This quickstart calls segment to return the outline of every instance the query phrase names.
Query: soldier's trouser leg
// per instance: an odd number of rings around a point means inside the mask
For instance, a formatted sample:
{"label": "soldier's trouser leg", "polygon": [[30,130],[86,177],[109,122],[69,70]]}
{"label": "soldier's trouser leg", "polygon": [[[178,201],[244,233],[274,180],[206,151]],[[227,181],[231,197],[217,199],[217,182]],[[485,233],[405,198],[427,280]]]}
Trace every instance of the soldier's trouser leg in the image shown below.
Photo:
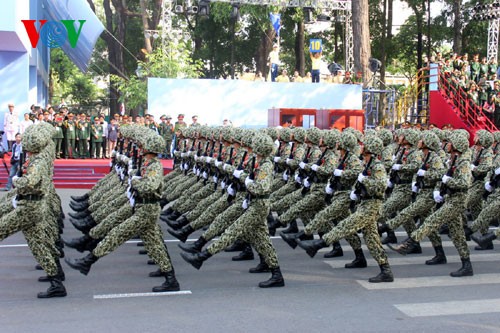
{"label": "soldier's trouser leg", "polygon": [[227,195],[223,195],[215,202],[210,205],[198,218],[191,222],[190,221],[190,226],[195,230],[197,230],[212,223],[215,218],[229,207],[229,204],[227,200]]}
{"label": "soldier's trouser leg", "polygon": [[470,227],[474,232],[479,231],[483,234],[487,231],[489,227],[489,223],[493,221],[498,218],[499,218],[500,214],[500,203],[498,199],[494,200],[488,200],[486,204],[482,210],[479,214],[477,218]]}
{"label": "soldier's trouser leg", "polygon": [[[214,193],[214,188],[215,184],[210,182],[206,184],[206,185],[191,196],[188,195],[184,201],[180,200],[176,201],[173,206],[173,209],[183,213],[188,212],[194,209],[201,201],[209,196]],[[179,206],[175,205],[179,202]]]}
{"label": "soldier's trouser leg", "polygon": [[118,200],[113,200],[113,203],[101,205],[96,211],[91,213],[92,216],[96,224],[99,224],[105,219],[112,214],[120,209],[124,206],[130,206],[129,201],[125,194],[123,194],[119,196]]}
{"label": "soldier's trouser leg", "polygon": [[379,265],[388,264],[387,256],[382,246],[377,229],[377,220],[379,217],[379,212],[382,204],[382,200],[367,200],[361,202],[357,207],[356,212],[340,222],[327,234],[323,235],[323,239],[327,244],[331,244],[347,236],[356,234],[359,229],[363,230],[365,242],[372,256],[377,262]]}
{"label": "soldier's trouser leg", "polygon": [[275,176],[279,178],[276,178],[274,179],[271,186],[271,193],[273,193],[280,189],[281,188],[285,185],[286,185],[286,183],[281,177],[281,173],[280,175]]}
{"label": "soldier's trouser leg", "polygon": [[108,216],[98,224],[90,230],[89,234],[92,238],[97,239],[104,238],[107,234],[121,223],[131,217],[133,213],[133,209],[129,204],[124,205],[118,210]]}
{"label": "soldier's trouser leg", "polygon": [[289,181],[279,189],[275,192],[273,192],[270,196],[270,201],[271,205],[276,201],[280,200],[285,196],[290,193],[291,193],[296,190],[295,182],[293,182]]}
{"label": "soldier's trouser leg", "polygon": [[[284,213],[280,215],[280,220],[282,224],[287,224],[296,218],[301,218],[304,222],[306,226],[307,217],[313,213],[317,212],[324,208],[325,204],[324,199],[324,192],[319,190],[319,186],[317,184],[313,184],[314,188],[297,202],[289,207]],[[320,186],[324,189],[324,184]]]}
{"label": "soldier's trouser leg", "polygon": [[34,225],[22,231],[26,239],[28,245],[32,253],[36,260],[47,274],[49,276],[55,276],[58,272],[57,265],[55,260],[58,256],[58,251],[55,247],[53,241],[47,233],[42,229],[41,225]]}
{"label": "soldier's trouser leg", "polygon": [[204,199],[199,202],[193,209],[186,214],[186,218],[190,221],[193,221],[200,217],[203,212],[212,204],[217,201],[222,197],[223,197],[222,190],[218,190],[213,193]]}
{"label": "soldier's trouser leg", "polygon": [[[405,208],[411,204],[411,188],[407,188],[408,185],[397,185],[393,192],[391,196],[384,202],[381,215],[378,222],[381,223],[385,223],[393,215],[397,213]],[[408,234],[409,236],[416,228],[415,224],[413,220],[405,220],[403,226]]]}
{"label": "soldier's trouser leg", "polygon": [[193,179],[189,179],[175,187],[175,188],[171,193],[167,194],[167,199],[168,201],[172,201],[180,197],[184,192],[185,191],[196,184],[197,180],[196,176],[191,178]]}
{"label": "soldier's trouser leg", "polygon": [[[483,207],[483,200],[482,196],[484,192],[484,181],[475,181],[472,185],[467,192],[466,203],[465,201],[465,206],[470,212],[472,216],[473,220],[476,220],[480,213]],[[487,226],[486,229],[479,230],[483,233],[487,233]]]}
{"label": "soldier's trouser leg", "polygon": [[435,202],[433,198],[432,193],[427,191],[422,193],[418,195],[416,201],[405,208],[398,213],[395,217],[391,219],[386,222],[389,228],[393,230],[397,229],[400,225],[414,225],[414,218],[419,217],[423,218],[427,217],[432,210],[435,205]]}
{"label": "soldier's trouser leg", "polygon": [[213,220],[208,229],[202,235],[205,240],[210,240],[221,234],[245,212],[241,205],[241,201],[236,201]]}
{"label": "soldier's trouser leg", "polygon": [[276,211],[279,215],[283,213],[303,197],[302,196],[301,189],[295,189],[294,191],[286,195],[281,199],[272,203],[271,206],[271,211]]}
{"label": "soldier's trouser leg", "polygon": [[436,232],[439,230],[440,226],[446,223],[450,229],[450,235],[455,246],[461,257],[465,259],[469,258],[469,250],[466,241],[461,219],[461,216],[464,209],[465,199],[465,194],[459,194],[452,197],[447,198],[444,204],[430,216],[428,217],[420,227],[411,234],[411,236],[415,241],[419,242],[426,237],[432,232]]}
{"label": "soldier's trouser leg", "polygon": [[143,229],[140,231],[139,235],[143,242],[144,242],[144,246],[149,256],[159,267],[162,272],[168,272],[172,270],[172,266],[169,255],[164,243],[162,231],[157,223],[151,223],[149,228]]}
{"label": "soldier's trouser leg", "polygon": [[202,180],[200,180],[193,186],[183,193],[181,195],[173,204],[173,205],[170,207],[176,211],[183,213],[187,211],[183,206],[191,198],[196,196],[197,192],[204,188],[205,186]]}

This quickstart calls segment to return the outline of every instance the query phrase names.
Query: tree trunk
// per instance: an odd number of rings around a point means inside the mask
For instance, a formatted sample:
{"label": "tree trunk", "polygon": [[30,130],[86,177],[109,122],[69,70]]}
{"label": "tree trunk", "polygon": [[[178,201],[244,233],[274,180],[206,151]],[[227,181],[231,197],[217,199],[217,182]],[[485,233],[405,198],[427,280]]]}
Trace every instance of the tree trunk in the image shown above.
{"label": "tree trunk", "polygon": [[146,37],[145,31],[150,30],[148,19],[147,8],[145,1],[147,0],[140,0],[141,14],[142,21],[144,34],[145,48],[148,54],[152,53],[151,35],[150,37]]}
{"label": "tree trunk", "polygon": [[461,14],[462,0],[454,0],[453,3],[453,12],[454,20],[453,35],[454,33],[453,40],[453,49],[455,53],[461,54],[462,52],[462,27]]}
{"label": "tree trunk", "polygon": [[262,36],[261,41],[257,50],[255,58],[256,62],[256,70],[261,72],[263,77],[266,78],[269,70],[268,63],[267,59],[269,54],[272,49],[272,42],[275,36],[275,30],[272,28],[268,28]]}
{"label": "tree trunk", "polygon": [[304,52],[305,38],[304,30],[305,30],[303,19],[299,22],[297,22],[297,33],[295,37],[295,60],[296,58],[295,70],[299,71],[300,76],[305,77],[305,56]]}
{"label": "tree trunk", "polygon": [[352,1],[352,16],[353,36],[354,48],[353,52],[354,58],[354,64],[355,72],[361,72],[363,77],[363,87],[366,88],[371,79],[371,73],[368,67],[369,59],[371,56],[369,23],[369,9],[368,0]]}

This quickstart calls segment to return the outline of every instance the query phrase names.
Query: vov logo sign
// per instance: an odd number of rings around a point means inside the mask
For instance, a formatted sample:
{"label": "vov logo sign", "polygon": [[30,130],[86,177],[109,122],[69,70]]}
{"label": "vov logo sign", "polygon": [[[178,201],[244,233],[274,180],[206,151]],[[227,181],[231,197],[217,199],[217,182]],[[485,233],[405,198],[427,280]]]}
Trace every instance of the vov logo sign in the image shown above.
{"label": "vov logo sign", "polygon": [[39,27],[37,31],[35,24],[37,20],[22,20],[33,48],[37,47],[39,40],[45,45],[50,48],[58,48],[63,46],[68,40],[72,48],[76,47],[80,35],[84,24],[87,20],[78,20],[79,24],[78,32],[75,27],[75,20],[67,20],[55,21],[39,20]]}

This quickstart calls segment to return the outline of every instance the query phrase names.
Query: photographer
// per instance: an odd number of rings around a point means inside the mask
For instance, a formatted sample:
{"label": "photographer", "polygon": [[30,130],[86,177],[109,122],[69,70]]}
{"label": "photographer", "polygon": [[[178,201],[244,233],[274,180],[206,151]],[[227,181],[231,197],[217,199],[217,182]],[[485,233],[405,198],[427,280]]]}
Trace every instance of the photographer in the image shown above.
{"label": "photographer", "polygon": [[23,166],[20,165],[20,158],[22,151],[22,147],[21,140],[22,138],[20,133],[15,134],[15,141],[12,145],[12,147],[11,154],[12,152],[10,163],[11,163],[11,167],[9,173],[8,181],[6,187],[2,190],[6,191],[10,191],[12,187],[12,179],[17,173],[19,168]]}

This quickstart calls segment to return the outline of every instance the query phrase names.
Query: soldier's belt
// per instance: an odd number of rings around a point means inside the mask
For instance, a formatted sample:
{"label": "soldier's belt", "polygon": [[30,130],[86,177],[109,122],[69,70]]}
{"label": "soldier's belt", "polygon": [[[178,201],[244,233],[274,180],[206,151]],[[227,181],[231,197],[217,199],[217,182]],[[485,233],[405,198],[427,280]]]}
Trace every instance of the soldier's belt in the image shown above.
{"label": "soldier's belt", "polygon": [[259,195],[261,196],[252,195],[252,199],[269,199],[270,197],[270,195]]}
{"label": "soldier's belt", "polygon": [[43,199],[43,196],[41,195],[25,195],[17,194],[16,199],[17,201],[21,200],[38,201]]}
{"label": "soldier's belt", "polygon": [[474,177],[474,181],[484,181],[485,177],[486,179],[486,174],[481,174],[483,175],[475,176]]}
{"label": "soldier's belt", "polygon": [[410,184],[412,183],[412,179],[408,179],[410,180],[400,180],[398,183],[398,185],[406,184]]}
{"label": "soldier's belt", "polygon": [[139,198],[135,198],[135,204],[155,204],[159,202],[159,199],[155,198],[143,198],[137,197]]}
{"label": "soldier's belt", "polygon": [[374,196],[364,195],[359,198],[362,200],[383,200],[383,196]]}

